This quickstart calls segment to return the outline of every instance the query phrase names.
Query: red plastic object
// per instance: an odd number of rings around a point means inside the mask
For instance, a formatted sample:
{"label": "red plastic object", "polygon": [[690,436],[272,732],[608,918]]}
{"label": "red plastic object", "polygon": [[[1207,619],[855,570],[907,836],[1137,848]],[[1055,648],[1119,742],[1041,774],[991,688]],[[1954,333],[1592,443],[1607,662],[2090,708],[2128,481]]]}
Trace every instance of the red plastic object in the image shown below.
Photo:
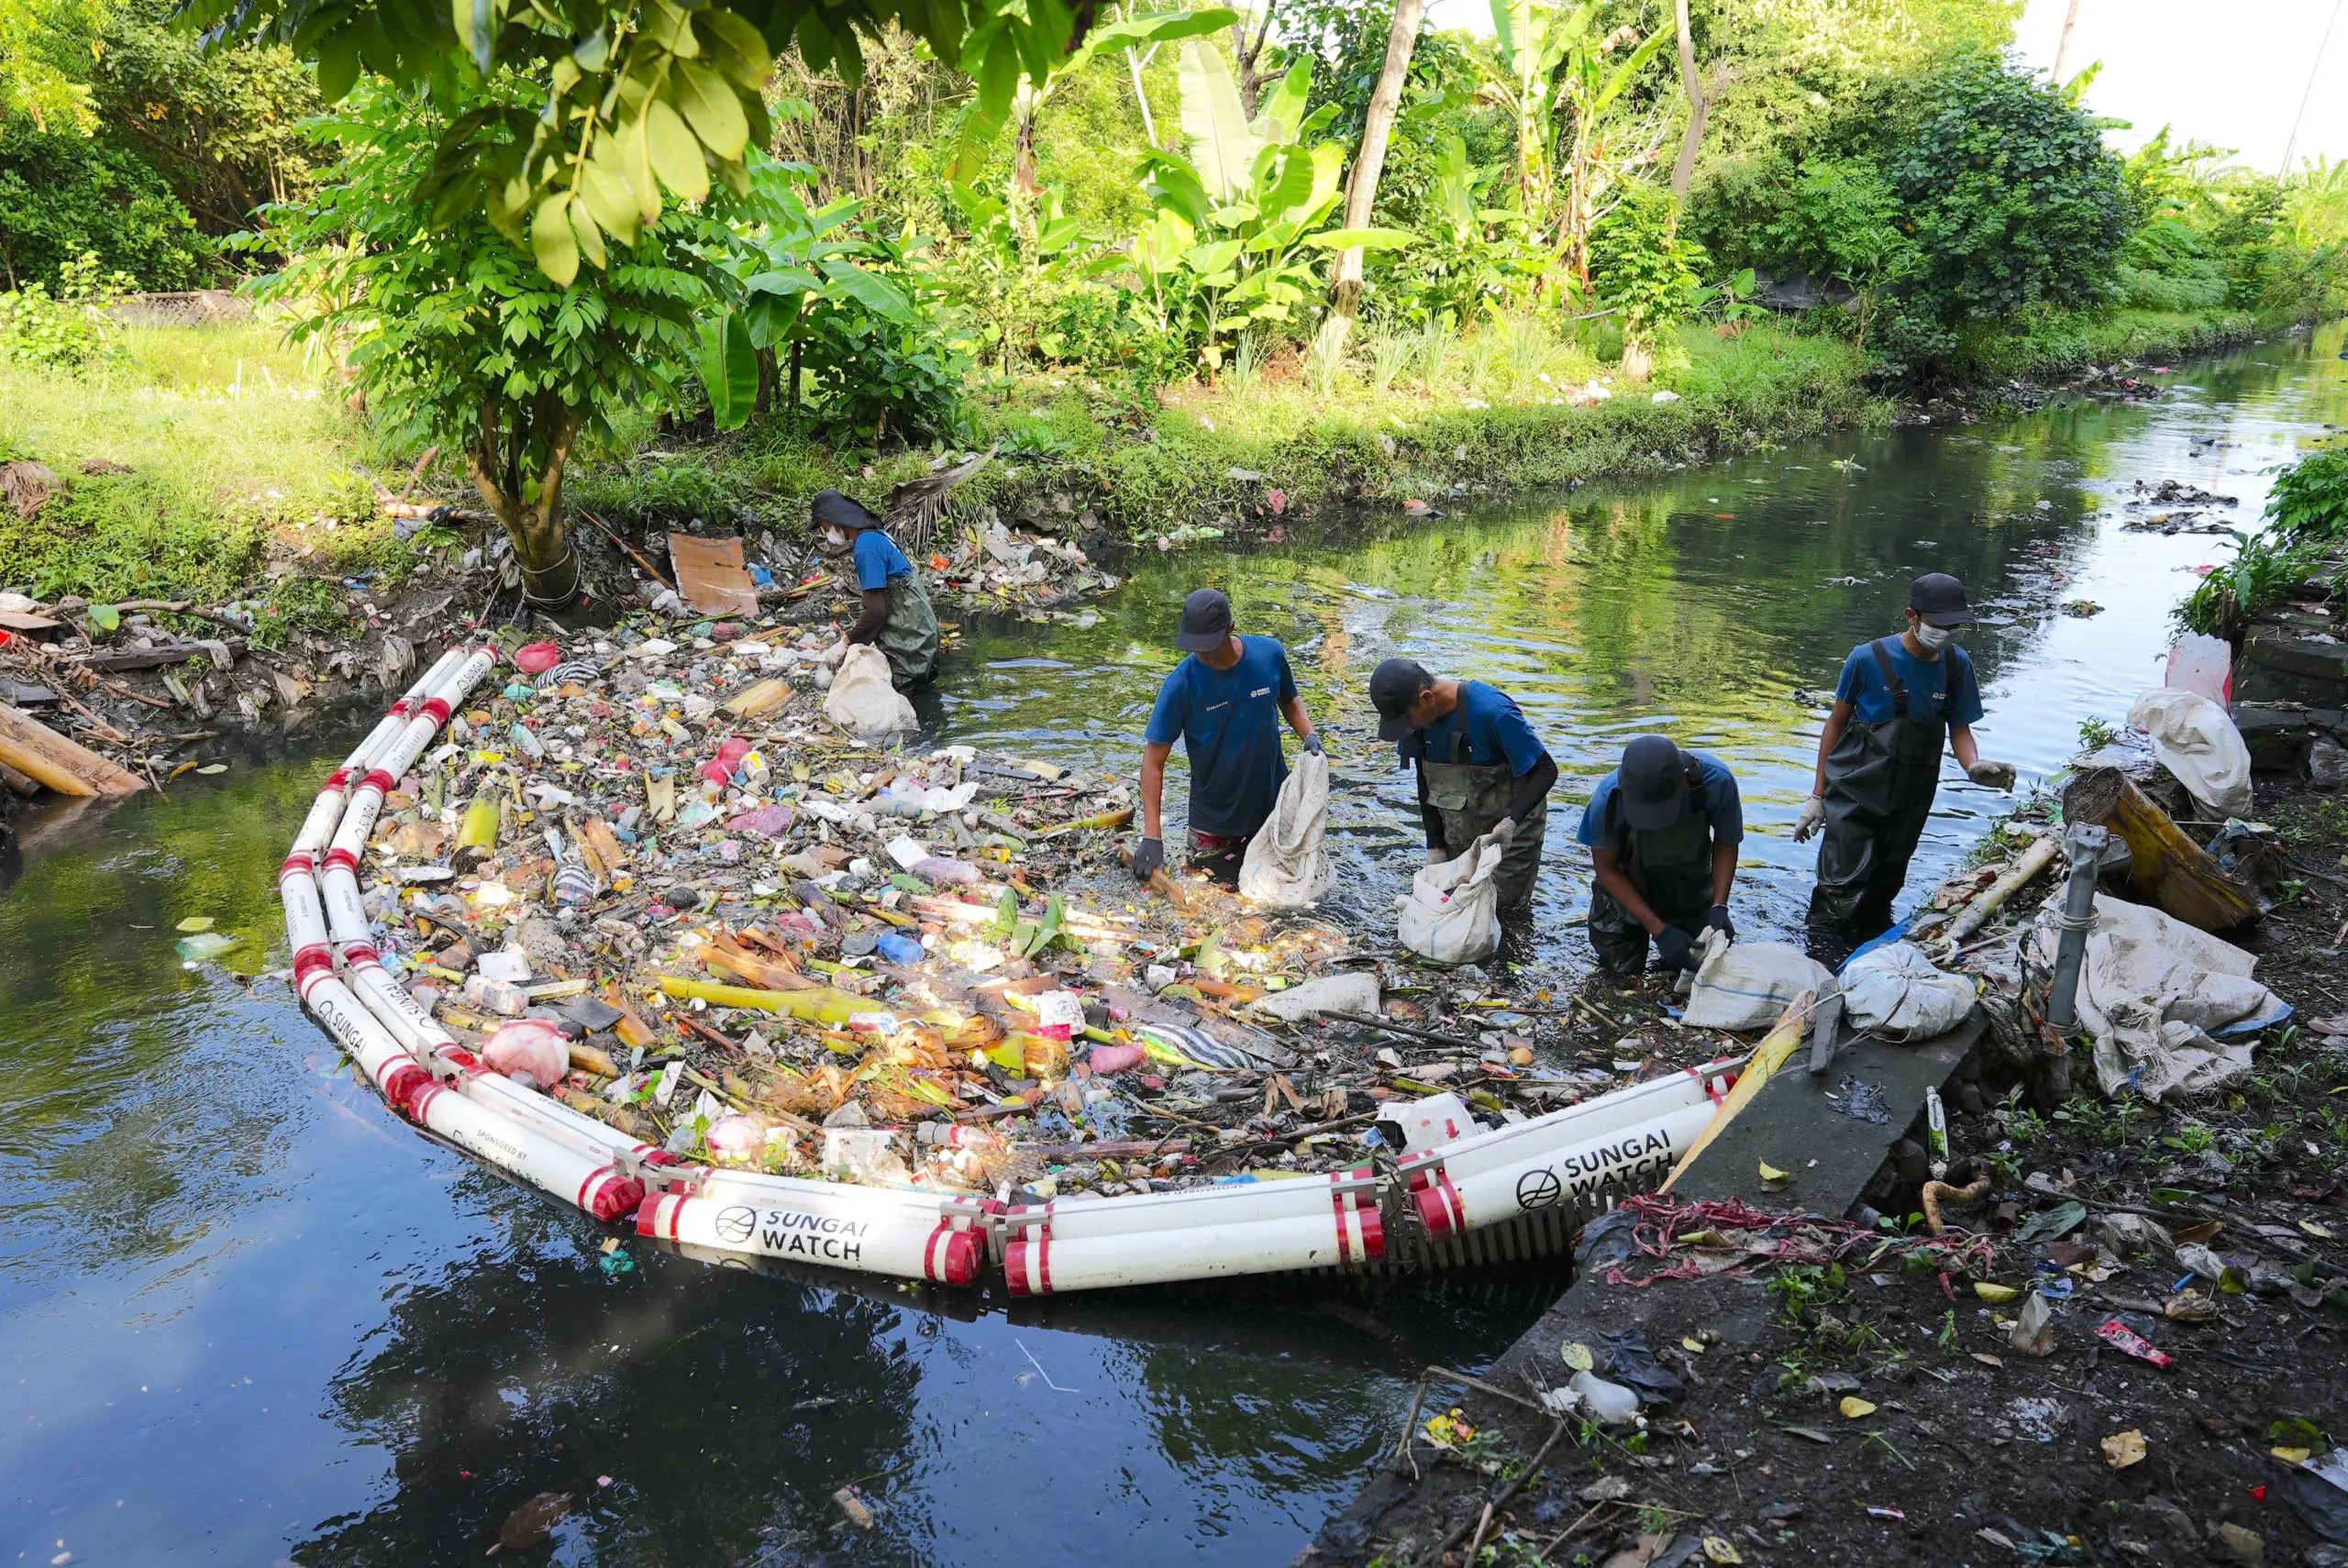
{"label": "red plastic object", "polygon": [[730,772],[752,748],[751,743],[738,737],[729,737],[719,745],[716,760]]}
{"label": "red plastic object", "polygon": [[2163,1370],[2170,1370],[2175,1364],[2175,1358],[2166,1353],[2158,1350],[2118,1319],[2106,1320],[2095,1331],[2096,1337],[2128,1355],[2143,1360]]}
{"label": "red plastic object", "polygon": [[514,657],[514,664],[523,673],[534,676],[545,673],[560,661],[561,652],[557,645],[548,642],[538,642],[526,645],[517,649]]}
{"label": "red plastic object", "polygon": [[731,771],[724,763],[711,759],[701,764],[696,770],[699,776],[707,781],[722,786],[730,782]]}

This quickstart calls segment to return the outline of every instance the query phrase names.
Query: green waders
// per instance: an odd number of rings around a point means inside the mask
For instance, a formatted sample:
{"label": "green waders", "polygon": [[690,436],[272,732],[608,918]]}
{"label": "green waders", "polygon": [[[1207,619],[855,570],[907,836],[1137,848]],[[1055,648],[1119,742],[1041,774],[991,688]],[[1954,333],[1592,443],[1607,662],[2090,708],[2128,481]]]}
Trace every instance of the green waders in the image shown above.
{"label": "green waders", "polygon": [[[1700,790],[1691,791],[1678,820],[1667,828],[1650,831],[1626,830],[1622,836],[1621,867],[1657,917],[1694,937],[1700,933],[1710,913],[1712,867],[1711,818]],[[1637,975],[1646,965],[1650,935],[1606,889],[1593,885],[1589,920],[1589,937],[1604,968],[1617,975]],[[1609,801],[1610,816],[1620,812],[1619,794]]]}
{"label": "green waders", "polygon": [[886,589],[890,611],[874,641],[889,662],[893,685],[901,689],[935,677],[940,635],[938,624],[916,568],[903,578],[891,581]]}
{"label": "green waders", "polygon": [[[1471,766],[1464,760],[1467,745],[1464,724],[1454,726],[1451,762],[1432,762],[1423,756],[1423,734],[1418,766],[1426,801],[1440,812],[1445,847],[1456,856],[1507,816],[1516,790],[1516,778],[1506,765]],[[1538,873],[1546,820],[1546,797],[1518,825],[1513,841],[1506,846],[1496,878],[1502,910],[1526,908]]]}
{"label": "green waders", "polygon": [[1853,926],[1885,926],[1933,803],[1947,727],[1942,717],[1920,717],[1911,712],[1907,690],[1893,668],[1884,638],[1868,645],[1890,698],[1891,716],[1880,723],[1848,723],[1825,763],[1823,802],[1826,819],[1819,849],[1812,916]]}

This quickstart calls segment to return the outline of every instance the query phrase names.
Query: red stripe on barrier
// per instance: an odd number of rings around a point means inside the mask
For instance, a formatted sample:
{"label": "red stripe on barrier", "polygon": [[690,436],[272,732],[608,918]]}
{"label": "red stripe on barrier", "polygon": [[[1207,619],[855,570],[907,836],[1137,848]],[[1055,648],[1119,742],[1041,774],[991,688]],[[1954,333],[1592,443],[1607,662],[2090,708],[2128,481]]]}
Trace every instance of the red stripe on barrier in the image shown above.
{"label": "red stripe on barrier", "polygon": [[1351,1248],[1346,1223],[1347,1194],[1342,1189],[1333,1190],[1332,1204],[1335,1223],[1338,1260],[1341,1264],[1351,1262]]}
{"label": "red stripe on barrier", "polygon": [[330,793],[342,790],[348,782],[349,775],[348,766],[336,769],[331,775],[321,790],[322,794]]}
{"label": "red stripe on barrier", "polygon": [[580,1207],[599,1221],[609,1222],[637,1207],[643,1200],[645,1191],[641,1183],[619,1174],[612,1166],[596,1171],[582,1186]]}
{"label": "red stripe on barrier", "polygon": [[361,790],[372,788],[380,794],[387,794],[394,786],[396,781],[387,770],[377,768],[368,773],[359,785]]}
{"label": "red stripe on barrier", "polygon": [[440,1058],[460,1070],[469,1074],[475,1073],[481,1070],[482,1065],[480,1057],[460,1046],[439,1051]]}
{"label": "red stripe on barrier", "polygon": [[650,1195],[642,1200],[637,1211],[636,1225],[637,1234],[642,1237],[653,1237],[657,1235],[659,1212],[666,1195]]}
{"label": "red stripe on barrier", "polygon": [[347,869],[355,875],[358,868],[358,858],[356,853],[350,849],[338,847],[328,850],[323,865],[326,869]]}
{"label": "red stripe on barrier", "polygon": [[1041,1292],[1047,1294],[1052,1290],[1049,1262],[1050,1236],[1049,1228],[1047,1224],[1036,1231],[1036,1253]]}
{"label": "red stripe on barrier", "polygon": [[450,712],[450,705],[446,699],[436,696],[427,700],[423,706],[422,716],[429,719],[436,727],[447,720]]}
{"label": "red stripe on barrier", "polygon": [[386,712],[388,717],[404,717],[411,710],[412,699],[404,695],[393,703]]}
{"label": "red stripe on barrier", "polygon": [[668,1214],[668,1237],[672,1241],[678,1241],[681,1209],[687,1199],[682,1197],[672,1198]]}
{"label": "red stripe on barrier", "polygon": [[1376,1261],[1382,1258],[1384,1252],[1381,1211],[1374,1198],[1364,1195],[1358,1199],[1357,1210],[1361,1229],[1365,1261]]}
{"label": "red stripe on barrier", "polygon": [[1422,1225],[1431,1238],[1441,1238],[1448,1235],[1452,1226],[1440,1192],[1430,1185],[1413,1189],[1411,1195],[1419,1214]]}
{"label": "red stripe on barrier", "polygon": [[[410,1117],[420,1124],[426,1121],[430,1105],[440,1095],[447,1092],[445,1087],[430,1080],[429,1076],[420,1067],[409,1063],[401,1063],[386,1074],[385,1086],[387,1096],[393,1096],[393,1103],[405,1110]],[[423,1080],[420,1084],[410,1084],[409,1073]],[[402,1086],[394,1095],[394,1085]]]}
{"label": "red stripe on barrier", "polygon": [[341,955],[346,963],[353,967],[381,966],[380,954],[371,944],[361,942],[354,942],[344,945],[341,949]]}
{"label": "red stripe on barrier", "polygon": [[310,875],[315,871],[313,857],[308,852],[296,852],[291,855],[282,863],[279,875],[281,884],[288,875]]}
{"label": "red stripe on barrier", "polygon": [[1445,1169],[1438,1167],[1435,1176],[1435,1180],[1448,1206],[1453,1226],[1464,1230],[1467,1226],[1464,1205]]}
{"label": "red stripe on barrier", "polygon": [[300,949],[294,955],[293,969],[297,993],[305,989],[311,979],[322,974],[331,974],[333,966],[331,952],[325,944],[314,944]]}
{"label": "red stripe on barrier", "polygon": [[681,1157],[664,1149],[654,1148],[648,1145],[638,1144],[636,1151],[644,1165],[657,1166],[681,1165],[684,1163]]}
{"label": "red stripe on barrier", "polygon": [[1031,1243],[1024,1240],[1013,1240],[1004,1246],[1003,1265],[1007,1288],[1011,1296],[1023,1297],[1030,1294],[1027,1278],[1026,1253]]}
{"label": "red stripe on barrier", "polygon": [[984,1243],[976,1231],[963,1230],[951,1231],[947,1241],[944,1265],[937,1277],[952,1286],[968,1286],[976,1283],[985,1253]]}

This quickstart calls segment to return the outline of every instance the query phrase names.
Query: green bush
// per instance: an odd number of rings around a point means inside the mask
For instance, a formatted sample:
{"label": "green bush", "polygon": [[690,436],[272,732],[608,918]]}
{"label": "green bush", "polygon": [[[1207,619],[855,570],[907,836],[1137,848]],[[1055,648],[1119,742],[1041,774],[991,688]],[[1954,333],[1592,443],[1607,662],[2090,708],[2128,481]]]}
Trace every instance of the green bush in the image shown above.
{"label": "green bush", "polygon": [[57,279],[62,268],[88,252],[105,272],[127,274],[140,289],[176,290],[203,286],[216,275],[216,248],[161,175],[133,152],[73,131],[39,132],[22,120],[0,120],[0,280],[14,287]]}
{"label": "green bush", "polygon": [[15,292],[0,294],[0,362],[78,372],[121,353],[120,332],[106,311],[107,304],[131,282],[120,274],[101,279],[95,254],[87,254],[61,267],[56,294],[36,281]]}

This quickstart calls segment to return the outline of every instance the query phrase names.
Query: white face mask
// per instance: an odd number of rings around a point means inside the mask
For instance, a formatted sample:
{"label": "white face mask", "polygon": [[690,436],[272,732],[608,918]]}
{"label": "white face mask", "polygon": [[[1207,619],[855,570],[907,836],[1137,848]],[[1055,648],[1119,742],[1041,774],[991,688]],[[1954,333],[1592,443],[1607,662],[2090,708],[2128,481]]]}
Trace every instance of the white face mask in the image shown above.
{"label": "white face mask", "polygon": [[1956,634],[1955,628],[1944,628],[1920,621],[1915,629],[1915,636],[1920,645],[1929,651],[1939,651],[1955,642]]}
{"label": "white face mask", "polygon": [[826,528],[823,536],[823,542],[826,549],[835,553],[845,550],[849,543],[846,535],[836,530]]}

